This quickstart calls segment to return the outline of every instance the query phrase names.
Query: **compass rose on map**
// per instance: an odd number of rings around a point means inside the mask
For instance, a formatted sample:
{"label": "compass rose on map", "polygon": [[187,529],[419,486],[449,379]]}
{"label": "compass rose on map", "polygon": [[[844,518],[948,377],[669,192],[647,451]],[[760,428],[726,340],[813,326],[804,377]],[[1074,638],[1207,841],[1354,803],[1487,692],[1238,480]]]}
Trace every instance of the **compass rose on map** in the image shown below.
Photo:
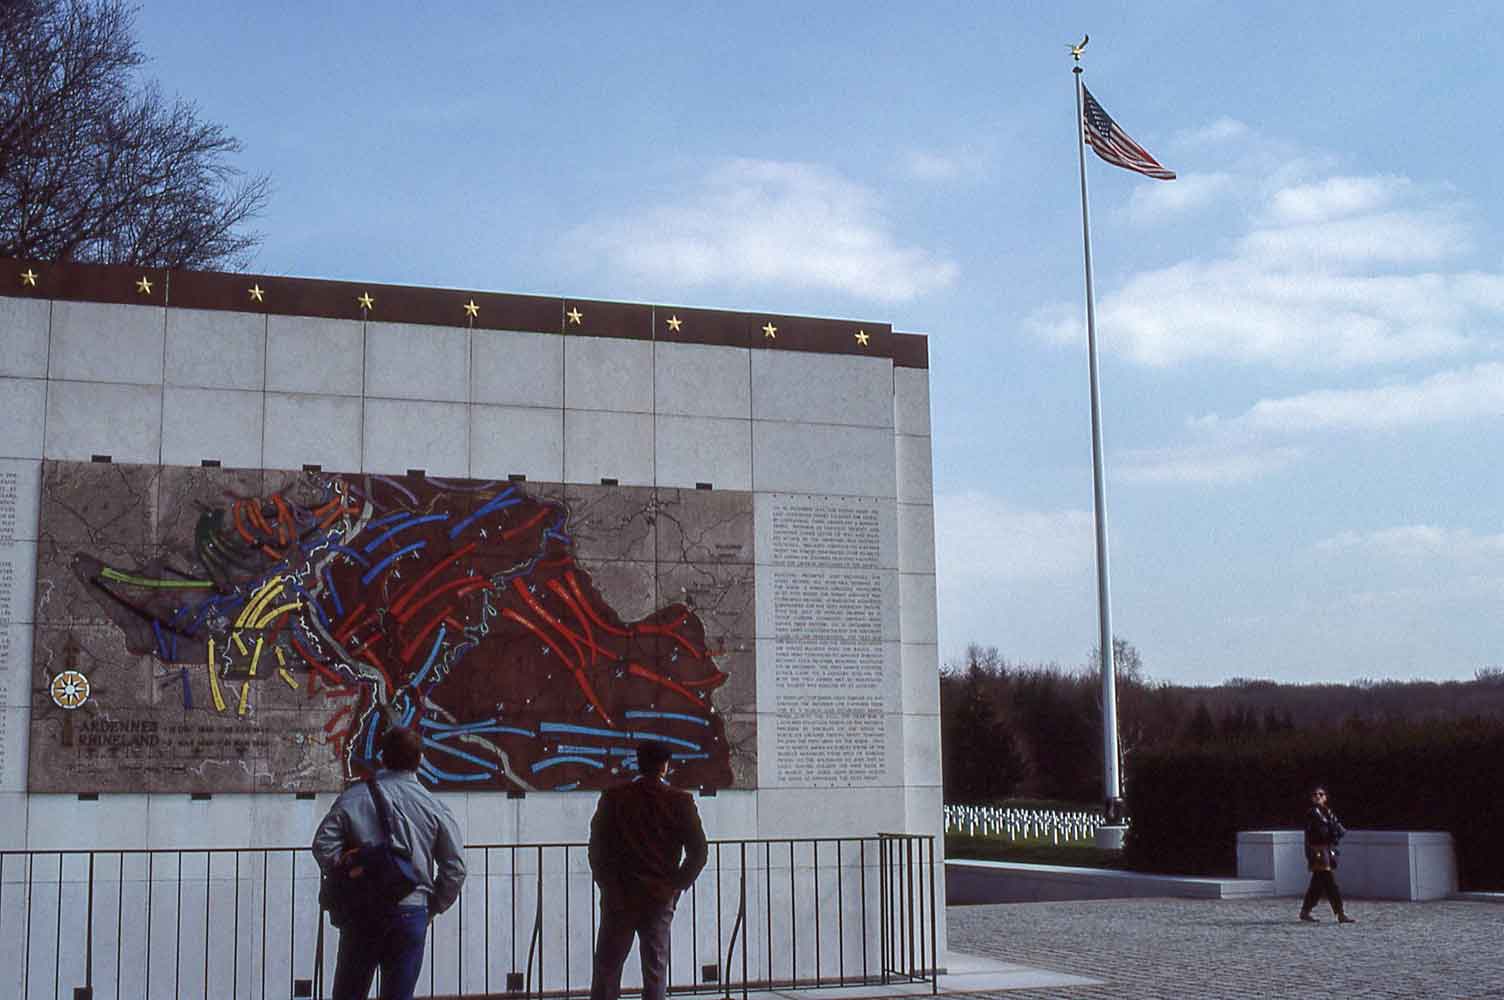
{"label": "compass rose on map", "polygon": [[75,670],[65,670],[58,674],[53,680],[50,686],[50,695],[54,703],[60,708],[71,711],[81,707],[90,697],[90,683],[84,674]]}

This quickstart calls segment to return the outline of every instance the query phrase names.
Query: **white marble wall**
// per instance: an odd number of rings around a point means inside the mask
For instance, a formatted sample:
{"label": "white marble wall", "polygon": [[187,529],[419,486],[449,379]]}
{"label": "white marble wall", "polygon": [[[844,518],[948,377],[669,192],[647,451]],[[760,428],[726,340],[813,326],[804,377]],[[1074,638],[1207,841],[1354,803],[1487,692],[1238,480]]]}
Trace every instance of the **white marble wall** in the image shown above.
{"label": "white marble wall", "polygon": [[[869,505],[881,518],[878,564],[862,567],[881,592],[881,632],[873,641],[883,670],[883,765],[879,777],[859,785],[780,782],[765,755],[759,788],[697,800],[712,838],[871,834],[879,830],[941,833],[935,583],[928,374],[878,358],[137,306],[0,298],[0,488],[16,490],[16,525],[0,535],[0,567],[9,567],[13,599],[0,613],[8,647],[1,667],[0,849],[135,846],[285,846],[305,843],[330,797],[217,796],[208,802],[166,795],[103,795],[97,801],[24,793],[30,690],[30,632],[40,460],[110,456],[118,462],[284,468],[315,464],[331,470],[500,478],[517,472],[534,481],[596,482],[751,490],[759,519],[780,496],[801,495],[839,506]],[[448,796],[472,843],[583,840],[593,795],[535,795],[519,802],[496,794]],[[758,661],[767,667],[779,631],[770,614],[769,558],[759,520]],[[760,750],[774,753],[776,687],[759,677]]]}

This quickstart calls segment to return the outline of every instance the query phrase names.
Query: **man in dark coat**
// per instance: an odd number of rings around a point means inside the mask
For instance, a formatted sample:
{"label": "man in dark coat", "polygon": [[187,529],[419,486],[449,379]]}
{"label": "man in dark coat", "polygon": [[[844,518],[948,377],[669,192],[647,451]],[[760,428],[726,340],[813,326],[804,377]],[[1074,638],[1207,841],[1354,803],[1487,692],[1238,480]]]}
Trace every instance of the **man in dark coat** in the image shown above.
{"label": "man in dark coat", "polygon": [[591,984],[591,1000],[619,1000],[623,965],[635,936],[639,940],[644,1000],[663,1000],[666,994],[671,923],[679,894],[691,886],[707,860],[707,844],[692,794],[671,787],[666,781],[671,752],[663,742],[645,741],[636,748],[640,774],[636,781],[604,791],[592,822],[588,854],[594,879],[601,889],[601,917]]}
{"label": "man in dark coat", "polygon": [[1347,831],[1328,806],[1327,791],[1318,785],[1311,793],[1312,806],[1308,812],[1305,830],[1305,847],[1311,878],[1299,916],[1300,920],[1307,922],[1318,922],[1311,912],[1324,894],[1341,924],[1357,922],[1345,913],[1343,901],[1335,877],[1340,841]]}

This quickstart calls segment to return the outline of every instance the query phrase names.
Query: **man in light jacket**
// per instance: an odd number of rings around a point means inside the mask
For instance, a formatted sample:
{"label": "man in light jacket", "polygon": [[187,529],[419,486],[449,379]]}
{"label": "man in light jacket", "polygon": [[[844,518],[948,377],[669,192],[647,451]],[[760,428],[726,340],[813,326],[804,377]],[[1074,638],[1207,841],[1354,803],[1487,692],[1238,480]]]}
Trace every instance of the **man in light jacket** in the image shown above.
{"label": "man in light jacket", "polygon": [[[454,904],[465,878],[462,835],[450,810],[419,782],[416,772],[422,758],[422,738],[412,729],[392,727],[382,737],[382,760],[385,767],[374,778],[389,805],[392,848],[409,857],[419,878],[412,892],[388,910],[365,914],[341,928],[332,1000],[366,1000],[377,966],[381,969],[385,1000],[411,1000],[422,965],[428,922]],[[370,790],[361,781],[343,791],[317,829],[311,850],[324,873],[339,865],[351,849],[383,840],[381,818]]]}
{"label": "man in light jacket", "polygon": [[636,748],[640,776],[633,782],[603,792],[590,830],[589,859],[593,876],[601,891],[601,917],[592,977],[591,1000],[619,1000],[623,965],[635,936],[639,942],[643,983],[643,1000],[665,1000],[671,923],[679,894],[690,887],[706,863],[709,848],[691,793],[670,787],[666,779],[672,751],[662,742],[645,741]]}

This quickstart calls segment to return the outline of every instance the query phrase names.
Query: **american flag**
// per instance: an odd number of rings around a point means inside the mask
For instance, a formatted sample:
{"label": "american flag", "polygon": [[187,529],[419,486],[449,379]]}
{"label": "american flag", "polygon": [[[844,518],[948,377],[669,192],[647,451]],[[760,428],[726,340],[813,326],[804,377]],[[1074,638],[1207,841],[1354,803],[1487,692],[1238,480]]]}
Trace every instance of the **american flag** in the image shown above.
{"label": "american flag", "polygon": [[1164,167],[1125,133],[1083,85],[1083,125],[1085,141],[1091,146],[1100,158],[1109,163],[1159,180],[1173,180],[1176,176],[1174,172]]}

